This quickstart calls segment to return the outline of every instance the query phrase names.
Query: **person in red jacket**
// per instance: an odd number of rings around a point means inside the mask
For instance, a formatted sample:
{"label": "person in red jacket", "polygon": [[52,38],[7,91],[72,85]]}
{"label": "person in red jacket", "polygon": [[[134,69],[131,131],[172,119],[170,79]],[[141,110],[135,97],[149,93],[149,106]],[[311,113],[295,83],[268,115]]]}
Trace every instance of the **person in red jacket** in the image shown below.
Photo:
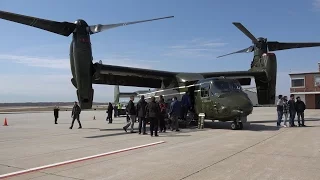
{"label": "person in red jacket", "polygon": [[162,95],[160,95],[159,105],[160,107],[160,114],[159,118],[160,124],[160,132],[166,132],[165,117],[166,112],[166,108],[167,108]]}

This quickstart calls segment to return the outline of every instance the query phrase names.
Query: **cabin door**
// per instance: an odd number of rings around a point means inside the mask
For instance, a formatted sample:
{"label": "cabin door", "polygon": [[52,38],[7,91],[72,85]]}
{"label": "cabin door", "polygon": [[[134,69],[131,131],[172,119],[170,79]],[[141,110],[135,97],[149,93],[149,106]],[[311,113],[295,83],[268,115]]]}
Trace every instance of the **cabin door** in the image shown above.
{"label": "cabin door", "polygon": [[210,95],[210,82],[206,83],[204,83],[200,85],[200,90],[201,106],[202,112],[198,112],[200,113],[204,113],[207,115],[205,116],[210,116],[210,112],[208,111],[210,108],[210,102],[211,104]]}

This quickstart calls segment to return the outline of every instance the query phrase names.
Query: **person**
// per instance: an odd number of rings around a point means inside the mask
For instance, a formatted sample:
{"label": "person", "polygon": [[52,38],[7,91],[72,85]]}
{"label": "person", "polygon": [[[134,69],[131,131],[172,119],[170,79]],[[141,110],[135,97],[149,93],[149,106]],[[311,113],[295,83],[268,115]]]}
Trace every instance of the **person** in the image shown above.
{"label": "person", "polygon": [[296,107],[295,109],[296,104],[294,100],[294,96],[292,93],[290,96],[290,100],[288,102],[289,109],[290,119],[290,127],[294,127],[296,126],[294,122],[296,111]]}
{"label": "person", "polygon": [[112,118],[113,106],[110,101],[108,106],[107,113],[107,119],[105,120],[109,120],[109,124],[113,123],[112,122]]}
{"label": "person", "polygon": [[166,126],[165,122],[166,108],[167,108],[162,95],[160,95],[159,105],[160,107],[160,113],[159,118],[160,124],[159,122],[160,126],[160,132],[166,132]]}
{"label": "person", "polygon": [[136,108],[137,106],[137,113],[139,121],[139,134],[141,134],[141,130],[143,127],[143,135],[144,135],[148,134],[146,132],[146,109],[147,101],[146,103],[144,95],[142,95],[140,100],[138,102]]}
{"label": "person", "polygon": [[153,131],[155,134],[155,136],[158,136],[158,118],[160,114],[160,108],[159,104],[155,101],[155,97],[153,95],[151,98],[151,101],[147,104],[146,109],[146,117],[149,119],[150,123],[150,135],[153,136]]}
{"label": "person", "polygon": [[170,106],[169,115],[171,118],[172,123],[171,124],[171,129],[173,132],[174,128],[176,131],[180,131],[179,129],[178,118],[181,112],[181,105],[179,101],[178,102],[177,97],[175,97],[173,98],[173,102],[171,102]]}
{"label": "person", "polygon": [[287,96],[284,96],[283,99],[283,110],[284,120],[283,127],[287,127],[287,123],[286,123],[288,118],[289,112],[289,108]]}
{"label": "person", "polygon": [[72,123],[70,129],[72,129],[74,124],[75,119],[77,119],[79,125],[79,129],[83,128],[82,127],[80,120],[80,118],[81,108],[79,107],[77,102],[74,102],[74,107],[73,105],[72,113],[71,117],[73,118]]}
{"label": "person", "polygon": [[59,124],[57,122],[57,120],[59,116],[59,109],[60,111],[59,107],[55,106],[54,108],[54,112],[55,124]]}
{"label": "person", "polygon": [[114,118],[118,117],[118,107],[116,103],[114,106]]}
{"label": "person", "polygon": [[278,96],[277,107],[277,126],[279,127],[281,125],[281,121],[283,116],[283,96],[281,95]]}
{"label": "person", "polygon": [[[305,126],[304,121],[304,112],[306,108],[306,107],[305,103],[301,100],[299,96],[295,99],[297,99],[296,104],[296,111],[298,119],[298,123],[299,127],[302,126],[304,127]],[[300,123],[300,122],[300,117],[302,121],[302,123]]]}
{"label": "person", "polygon": [[134,100],[134,96],[131,96],[128,104],[126,108],[127,113],[130,119],[130,120],[127,124],[127,125],[122,128],[127,132],[127,128],[131,125],[131,133],[134,133],[134,123],[136,119],[136,110],[135,106],[133,102]]}
{"label": "person", "polygon": [[191,104],[189,93],[189,91],[188,91],[182,96],[181,103],[182,106],[181,110],[182,114],[182,119],[185,120],[186,120],[186,118],[189,108],[190,110]]}

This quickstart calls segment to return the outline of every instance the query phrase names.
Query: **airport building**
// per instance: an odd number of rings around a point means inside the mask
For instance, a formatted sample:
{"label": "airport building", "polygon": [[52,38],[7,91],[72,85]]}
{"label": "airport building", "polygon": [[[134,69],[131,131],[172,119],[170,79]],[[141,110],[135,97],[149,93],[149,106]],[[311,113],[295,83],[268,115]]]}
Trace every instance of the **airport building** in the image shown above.
{"label": "airport building", "polygon": [[291,82],[290,93],[295,95],[295,97],[300,96],[301,100],[305,102],[307,110],[308,109],[320,109],[320,63],[318,63],[318,72],[314,72],[296,73],[289,74]]}

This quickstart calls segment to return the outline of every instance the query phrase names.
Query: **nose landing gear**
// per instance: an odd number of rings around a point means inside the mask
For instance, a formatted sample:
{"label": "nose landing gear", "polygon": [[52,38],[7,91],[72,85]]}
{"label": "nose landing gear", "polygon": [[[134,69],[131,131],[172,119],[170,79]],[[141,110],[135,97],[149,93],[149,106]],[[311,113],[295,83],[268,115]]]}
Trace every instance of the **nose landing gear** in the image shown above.
{"label": "nose landing gear", "polygon": [[235,119],[231,124],[231,129],[234,130],[242,130],[243,128],[243,124],[241,120],[241,117],[239,117]]}

